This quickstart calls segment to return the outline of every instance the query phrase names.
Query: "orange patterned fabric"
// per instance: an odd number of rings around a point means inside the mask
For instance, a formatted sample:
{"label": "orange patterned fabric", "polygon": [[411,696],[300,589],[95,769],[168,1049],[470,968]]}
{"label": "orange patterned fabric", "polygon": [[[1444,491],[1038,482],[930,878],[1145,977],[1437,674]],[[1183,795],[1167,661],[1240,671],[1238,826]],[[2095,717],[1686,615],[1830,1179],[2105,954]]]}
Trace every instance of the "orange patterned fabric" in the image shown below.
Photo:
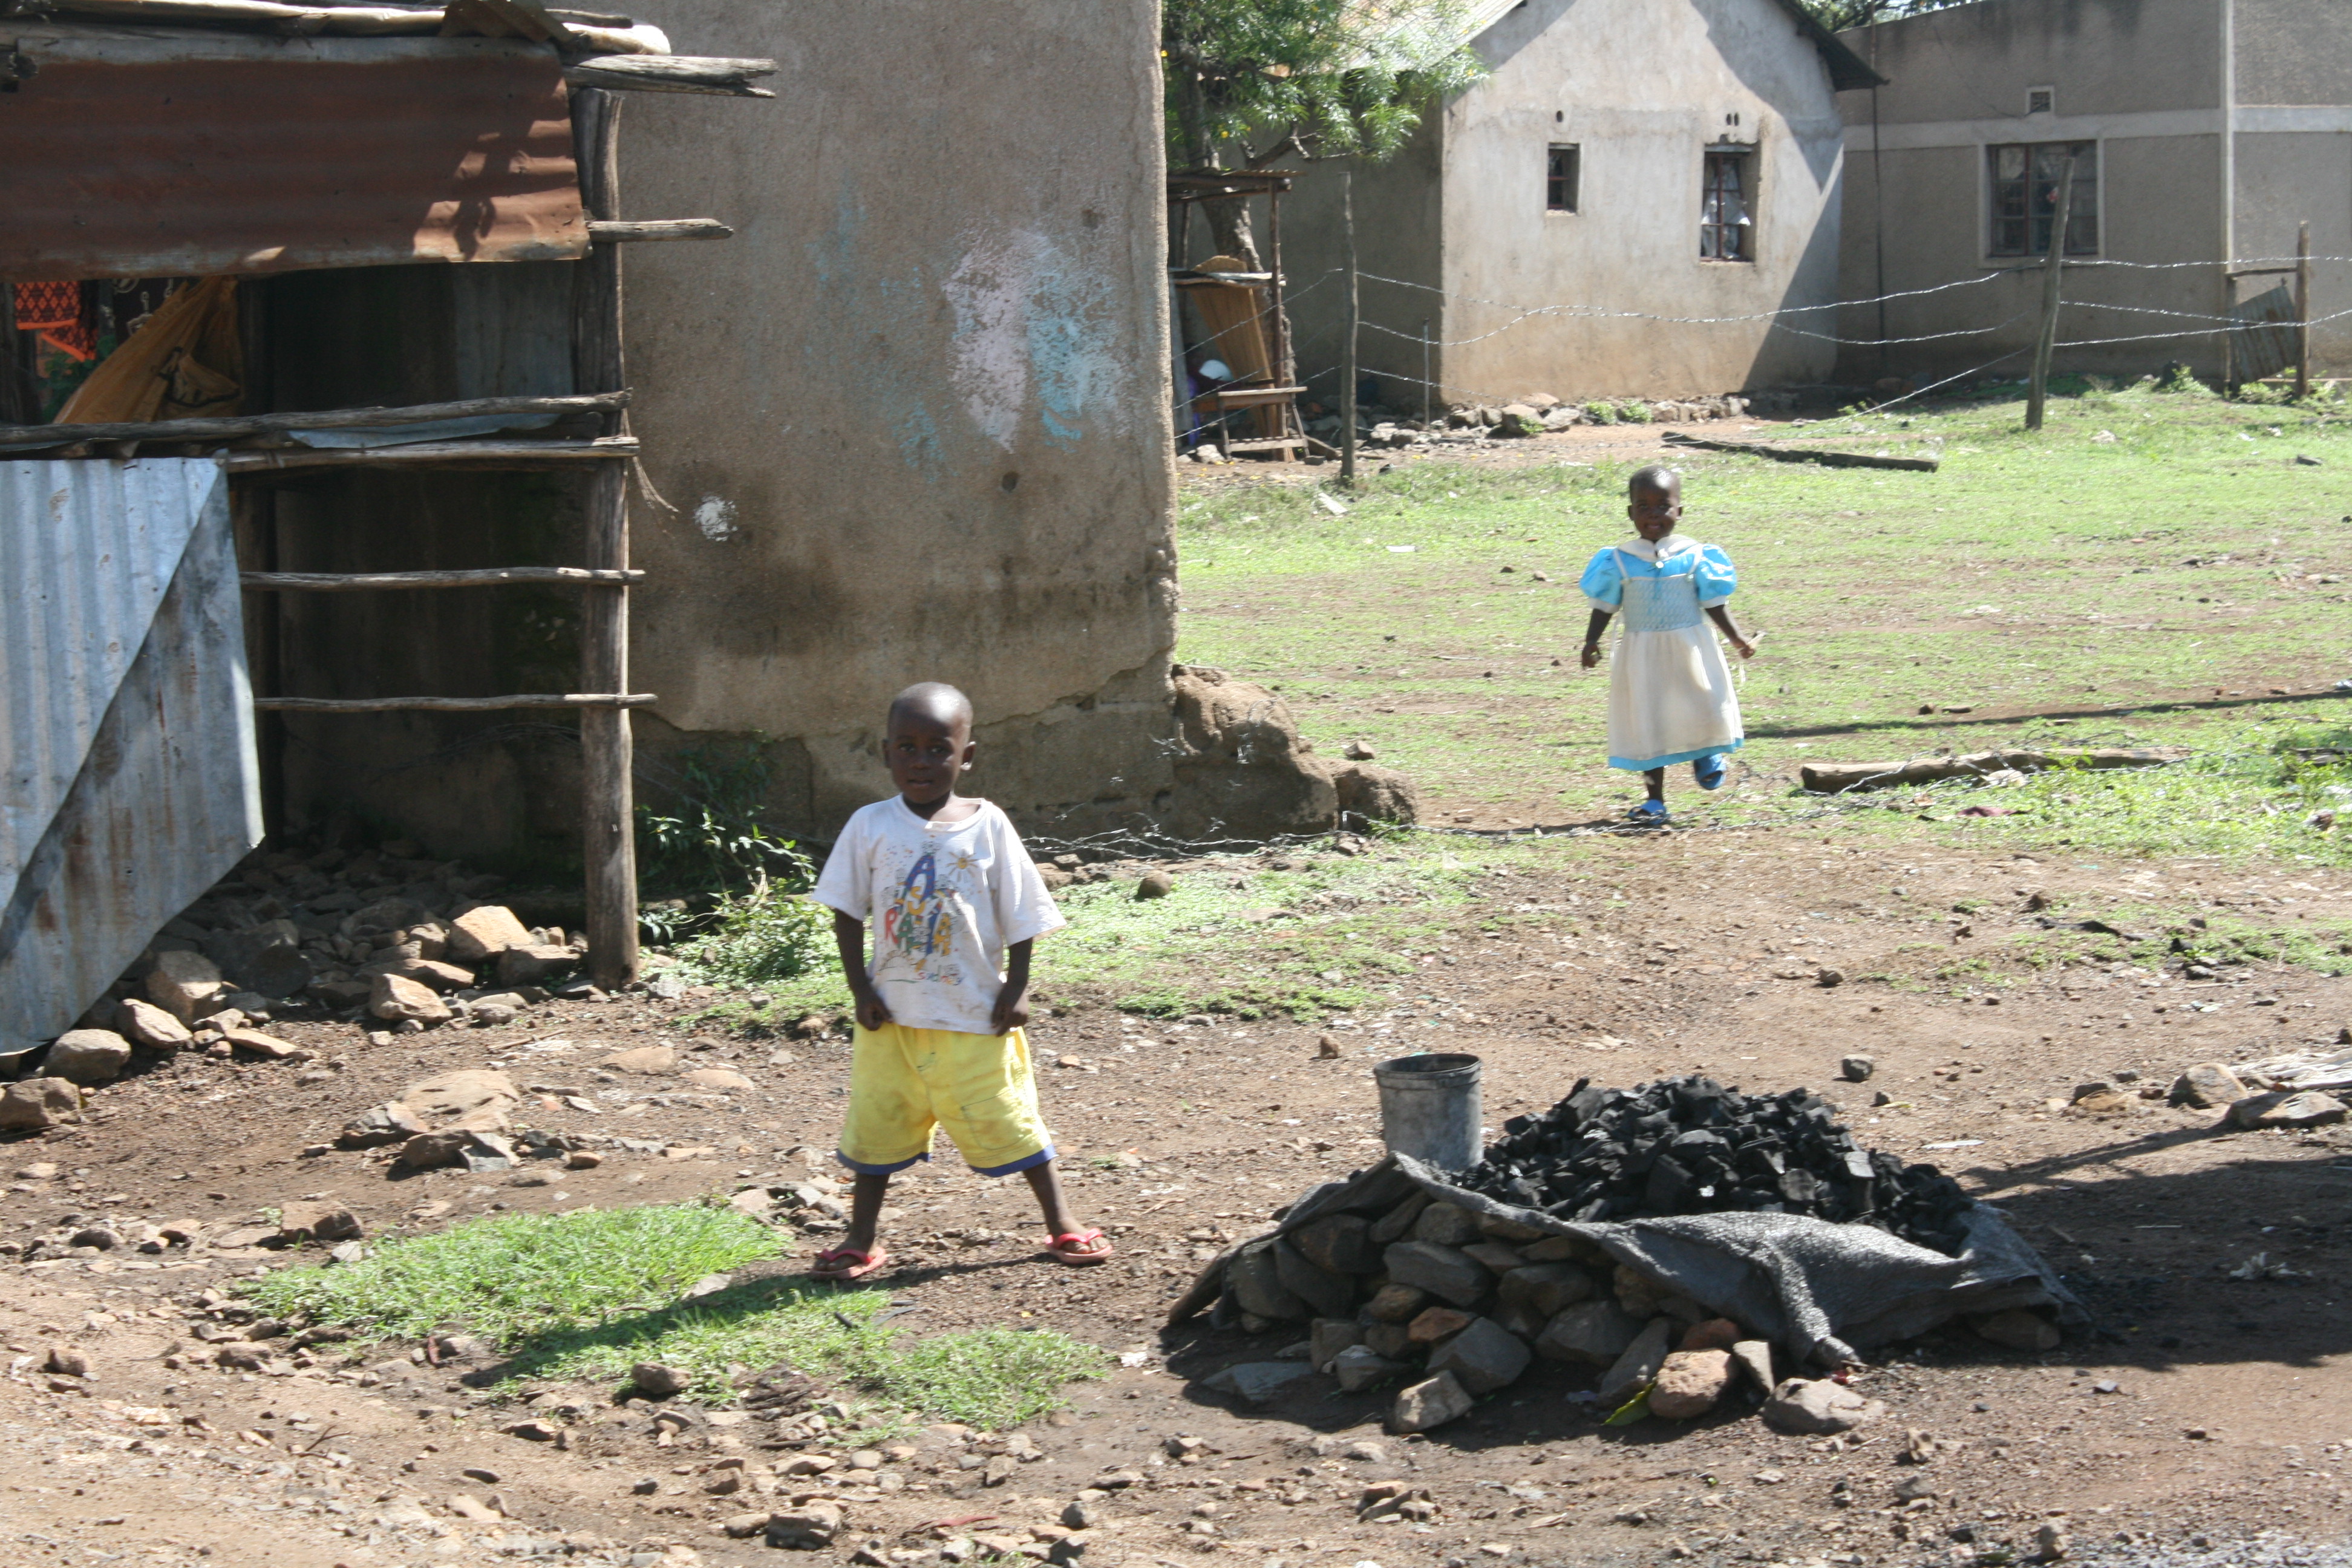
{"label": "orange patterned fabric", "polygon": [[14,285],[14,313],[17,330],[35,331],[46,342],[79,362],[92,359],[97,350],[97,328],[86,304],[86,291],[80,281],[26,281]]}

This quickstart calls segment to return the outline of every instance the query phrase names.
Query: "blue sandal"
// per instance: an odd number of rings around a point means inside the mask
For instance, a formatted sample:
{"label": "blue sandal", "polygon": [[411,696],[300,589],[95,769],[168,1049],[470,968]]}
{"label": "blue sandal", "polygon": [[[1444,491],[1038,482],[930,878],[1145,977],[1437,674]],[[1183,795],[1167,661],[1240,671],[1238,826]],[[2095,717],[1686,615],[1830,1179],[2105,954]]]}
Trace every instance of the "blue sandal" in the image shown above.
{"label": "blue sandal", "polygon": [[1695,760],[1693,765],[1695,781],[1703,791],[1714,791],[1720,788],[1725,782],[1727,771],[1726,760],[1721,753]]}
{"label": "blue sandal", "polygon": [[1639,824],[1653,826],[1664,825],[1669,818],[1669,813],[1664,801],[1659,799],[1648,799],[1634,807],[1627,814],[1630,820]]}

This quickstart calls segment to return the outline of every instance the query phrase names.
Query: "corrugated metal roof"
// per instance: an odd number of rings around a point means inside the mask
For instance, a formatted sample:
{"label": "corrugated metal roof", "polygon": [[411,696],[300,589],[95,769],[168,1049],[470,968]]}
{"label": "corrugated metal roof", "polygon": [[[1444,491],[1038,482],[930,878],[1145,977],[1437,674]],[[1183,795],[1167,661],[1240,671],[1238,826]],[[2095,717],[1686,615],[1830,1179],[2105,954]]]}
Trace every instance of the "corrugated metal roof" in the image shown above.
{"label": "corrugated metal roof", "polygon": [[0,1052],[23,1048],[69,1027],[170,918],[206,889],[259,840],[262,830],[237,576],[223,470],[210,458],[0,462],[0,593],[8,605],[6,647],[0,650],[0,742],[7,746],[0,803]]}
{"label": "corrugated metal roof", "polygon": [[97,37],[24,27],[15,47],[34,69],[0,96],[0,166],[8,169],[8,222],[0,227],[0,275],[21,279],[262,272],[312,268],[406,263],[580,258],[587,249],[561,61],[551,48],[513,40],[452,38]]}

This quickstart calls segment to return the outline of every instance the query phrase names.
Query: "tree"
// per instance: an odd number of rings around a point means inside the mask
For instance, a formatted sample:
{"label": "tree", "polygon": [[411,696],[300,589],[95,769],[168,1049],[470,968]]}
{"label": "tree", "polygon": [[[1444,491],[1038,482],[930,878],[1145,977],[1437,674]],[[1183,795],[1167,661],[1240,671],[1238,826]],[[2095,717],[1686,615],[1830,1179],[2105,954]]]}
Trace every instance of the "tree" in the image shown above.
{"label": "tree", "polygon": [[1801,5],[1826,28],[1833,32],[1898,19],[1907,16],[1969,3],[1972,0],[1800,0]]}
{"label": "tree", "polygon": [[[1466,47],[1465,0],[1164,0],[1162,55],[1171,166],[1202,172],[1265,168],[1282,159],[1356,155],[1384,160],[1403,144],[1429,105],[1476,80],[1485,68]],[[1252,271],[1260,268],[1244,198],[1203,203],[1218,251],[1235,256]]]}

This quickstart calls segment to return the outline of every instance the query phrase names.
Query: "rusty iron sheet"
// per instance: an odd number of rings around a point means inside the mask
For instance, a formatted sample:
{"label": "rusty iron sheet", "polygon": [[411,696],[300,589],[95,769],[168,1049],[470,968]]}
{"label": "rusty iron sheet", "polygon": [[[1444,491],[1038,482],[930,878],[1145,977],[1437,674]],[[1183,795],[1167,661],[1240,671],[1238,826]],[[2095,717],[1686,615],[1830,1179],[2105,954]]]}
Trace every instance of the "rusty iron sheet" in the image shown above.
{"label": "rusty iron sheet", "polygon": [[260,840],[258,778],[226,475],[213,459],[0,461],[0,593],[11,608],[0,629],[0,1057],[27,1048],[71,1026],[173,916],[208,889]]}
{"label": "rusty iron sheet", "polygon": [[561,60],[550,47],[511,40],[457,38],[281,38],[226,35],[205,39],[37,36],[28,28],[16,47],[34,70],[0,97],[0,168],[7,169],[7,221],[0,226],[0,278],[36,279],[241,273],[401,263],[579,259],[587,250]]}

